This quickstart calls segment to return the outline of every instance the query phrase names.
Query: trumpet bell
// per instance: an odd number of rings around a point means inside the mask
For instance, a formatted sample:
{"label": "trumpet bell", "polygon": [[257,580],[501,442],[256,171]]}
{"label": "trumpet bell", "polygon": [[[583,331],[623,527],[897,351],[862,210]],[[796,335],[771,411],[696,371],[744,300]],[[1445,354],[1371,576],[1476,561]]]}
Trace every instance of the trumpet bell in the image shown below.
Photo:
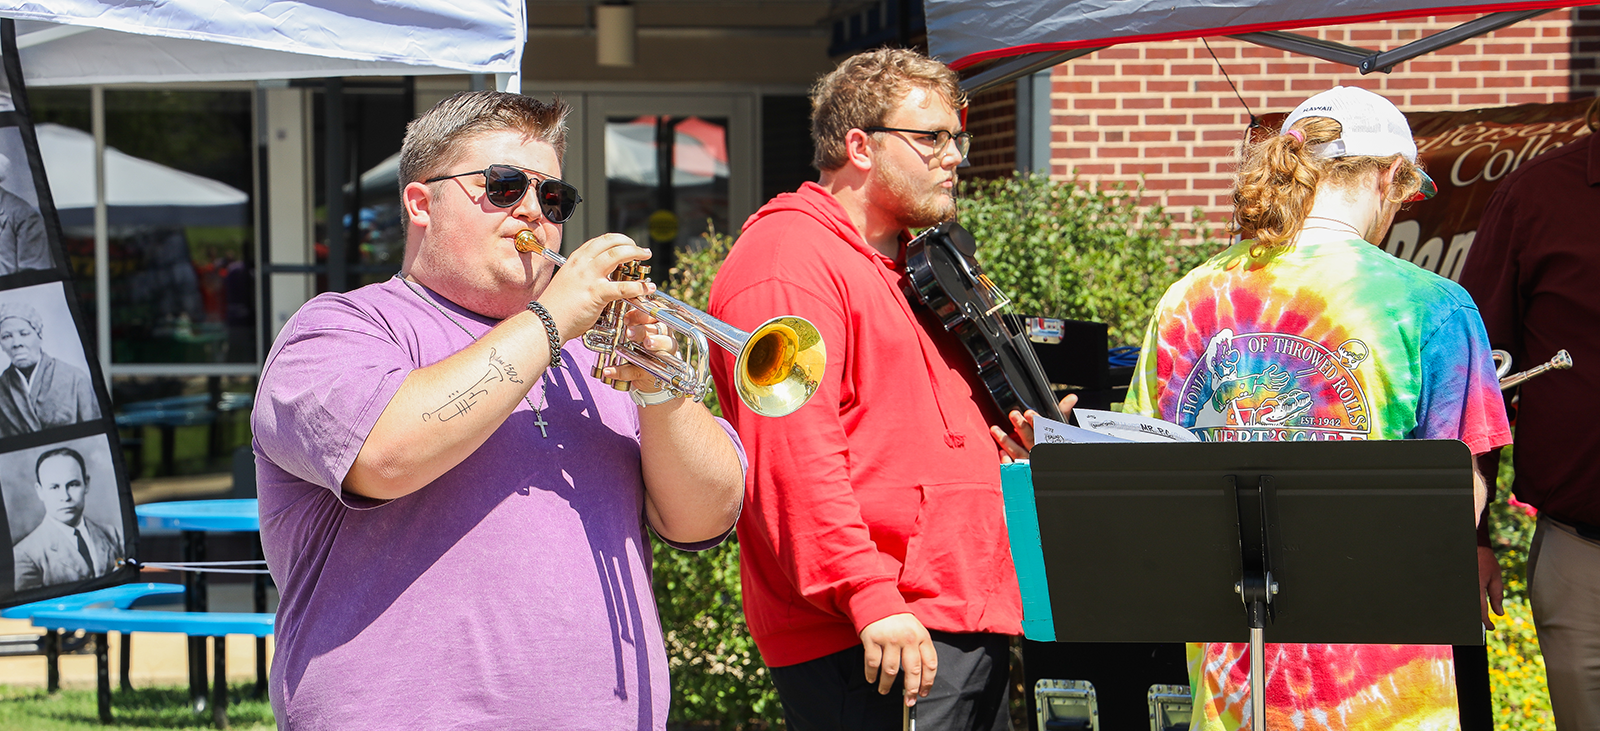
{"label": "trumpet bell", "polygon": [[[737,353],[734,378],[737,395],[754,413],[775,418],[787,415],[802,407],[817,390],[826,364],[826,350],[819,332],[806,319],[786,315],[768,320],[748,334],[660,291],[649,295],[625,300],[689,339],[690,351],[682,358],[656,354],[620,338],[623,310],[619,303],[607,308],[583,340],[586,347],[602,354],[596,365],[594,376],[599,379],[605,367],[619,362],[614,357],[638,366],[663,382],[664,389],[699,402],[707,390],[708,342],[713,342],[730,352]],[[567,258],[542,246],[531,229],[517,233],[513,242],[518,252],[538,252],[561,266]],[[635,266],[612,272],[613,281],[642,279],[644,268]],[[628,389],[627,382],[609,382],[618,389]]]}
{"label": "trumpet bell", "polygon": [[740,399],[755,413],[770,417],[780,417],[792,413],[805,404],[816,391],[826,364],[826,349],[819,332],[806,319],[784,315],[767,321],[754,329],[738,353],[734,368],[735,387]]}

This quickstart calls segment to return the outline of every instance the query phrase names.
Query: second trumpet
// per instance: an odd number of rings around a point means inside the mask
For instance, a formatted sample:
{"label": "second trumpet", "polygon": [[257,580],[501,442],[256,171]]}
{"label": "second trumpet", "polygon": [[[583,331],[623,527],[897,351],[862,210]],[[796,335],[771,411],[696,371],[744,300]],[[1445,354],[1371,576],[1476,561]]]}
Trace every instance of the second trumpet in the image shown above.
{"label": "second trumpet", "polygon": [[[623,391],[629,383],[603,379],[602,370],[624,360],[650,373],[674,394],[701,401],[709,388],[709,340],[735,355],[735,388],[742,402],[757,414],[774,417],[788,415],[803,406],[817,389],[826,365],[826,349],[818,330],[803,318],[788,315],[769,319],[748,333],[721,321],[677,299],[660,292],[612,303],[583,337],[584,346],[601,354],[592,375]],[[635,306],[687,338],[689,346],[682,357],[652,351],[623,338],[625,307]],[[530,229],[516,234],[515,245],[520,252],[537,251],[561,266],[567,258],[542,246]],[[642,279],[649,269],[632,261],[611,274],[613,281]]]}

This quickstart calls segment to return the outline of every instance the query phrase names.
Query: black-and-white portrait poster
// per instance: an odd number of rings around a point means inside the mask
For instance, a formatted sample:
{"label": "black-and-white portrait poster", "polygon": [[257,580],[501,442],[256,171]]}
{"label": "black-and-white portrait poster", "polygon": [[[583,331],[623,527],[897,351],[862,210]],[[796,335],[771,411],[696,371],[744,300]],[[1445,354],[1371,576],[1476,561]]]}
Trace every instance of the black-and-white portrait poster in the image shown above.
{"label": "black-and-white portrait poster", "polygon": [[0,524],[8,533],[0,541],[0,608],[123,583],[136,579],[138,536],[131,495],[105,381],[88,332],[62,248],[60,224],[49,189],[29,111],[23,73],[17,53],[14,20],[0,19],[0,230]]}
{"label": "black-and-white portrait poster", "polygon": [[47,270],[55,268],[51,248],[33,179],[26,163],[28,156],[20,126],[0,127],[0,276],[26,270]]}
{"label": "black-and-white portrait poster", "polygon": [[125,526],[109,440],[103,435],[69,440],[0,454],[0,490],[7,508],[7,524],[10,534],[11,560],[0,566],[0,571],[11,570],[10,578],[0,577],[0,582],[21,594],[63,585],[79,584],[109,575],[122,565],[126,556]]}
{"label": "black-and-white portrait poster", "polygon": [[97,421],[102,413],[89,373],[89,361],[60,281],[0,291],[0,437],[19,436],[57,427]]}

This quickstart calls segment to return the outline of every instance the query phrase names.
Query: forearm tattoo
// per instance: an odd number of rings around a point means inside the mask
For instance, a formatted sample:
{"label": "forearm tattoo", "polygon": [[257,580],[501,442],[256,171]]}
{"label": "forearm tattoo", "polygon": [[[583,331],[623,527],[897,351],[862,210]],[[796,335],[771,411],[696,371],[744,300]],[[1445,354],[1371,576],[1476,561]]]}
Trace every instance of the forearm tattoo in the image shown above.
{"label": "forearm tattoo", "polygon": [[496,349],[492,348],[488,359],[491,365],[498,365],[504,374],[507,380],[513,383],[520,384],[526,383],[518,376],[515,367],[504,359],[498,356]]}
{"label": "forearm tattoo", "polygon": [[498,355],[496,350],[492,348],[488,358],[487,370],[478,381],[466,389],[452,392],[448,401],[437,409],[423,414],[421,419],[425,422],[435,420],[442,422],[469,412],[483,395],[487,393],[492,383],[508,381],[518,384],[525,382],[517,376],[515,368]]}

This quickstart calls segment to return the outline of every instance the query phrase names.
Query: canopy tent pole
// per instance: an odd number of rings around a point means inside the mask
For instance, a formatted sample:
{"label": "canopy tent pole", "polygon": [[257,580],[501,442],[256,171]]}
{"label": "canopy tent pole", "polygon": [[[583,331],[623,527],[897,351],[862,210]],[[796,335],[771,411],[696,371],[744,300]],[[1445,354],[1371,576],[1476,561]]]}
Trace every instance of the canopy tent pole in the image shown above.
{"label": "canopy tent pole", "polygon": [[1093,47],[1059,52],[1044,52],[1025,55],[1003,60],[982,71],[962,80],[961,85],[964,91],[971,94],[1006,83],[1079,57],[1103,50],[1104,47]]}
{"label": "canopy tent pole", "polygon": [[109,392],[111,385],[111,314],[108,212],[106,193],[106,142],[104,88],[101,84],[90,87],[91,126],[94,143],[94,210],[93,214],[95,299],[96,337],[97,355],[100,362],[100,371]]}
{"label": "canopy tent pole", "polygon": [[1390,50],[1379,52],[1284,31],[1265,31],[1232,35],[1228,37],[1287,52],[1310,56],[1333,62],[1356,67],[1362,75],[1378,71],[1389,74],[1395,65],[1443,48],[1552,11],[1553,9],[1493,13]]}

